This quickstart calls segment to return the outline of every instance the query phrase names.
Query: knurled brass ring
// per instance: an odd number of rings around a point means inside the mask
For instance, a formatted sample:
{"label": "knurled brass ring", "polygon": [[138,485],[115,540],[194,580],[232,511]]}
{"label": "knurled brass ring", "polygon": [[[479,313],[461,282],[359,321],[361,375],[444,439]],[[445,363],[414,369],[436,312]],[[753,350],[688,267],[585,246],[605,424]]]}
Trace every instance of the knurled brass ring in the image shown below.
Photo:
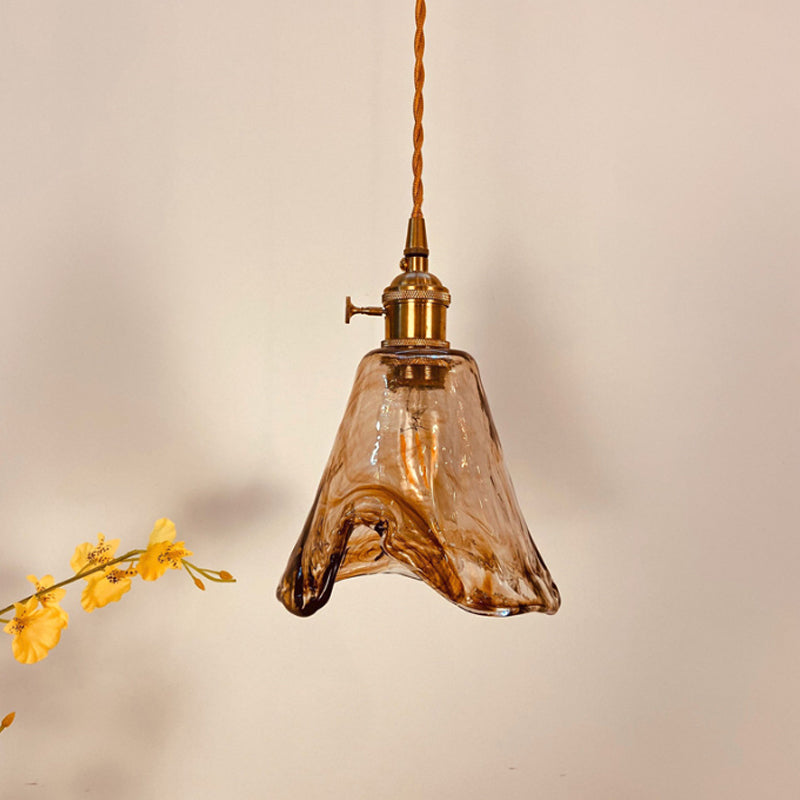
{"label": "knurled brass ring", "polygon": [[419,338],[404,338],[402,339],[391,339],[382,341],[382,347],[424,347],[442,349],[449,349],[450,346],[448,341],[443,340]]}
{"label": "knurled brass ring", "polygon": [[401,290],[387,289],[382,296],[382,302],[385,303],[412,300],[426,300],[434,302],[438,302],[446,305],[450,305],[451,297],[449,291],[435,290]]}

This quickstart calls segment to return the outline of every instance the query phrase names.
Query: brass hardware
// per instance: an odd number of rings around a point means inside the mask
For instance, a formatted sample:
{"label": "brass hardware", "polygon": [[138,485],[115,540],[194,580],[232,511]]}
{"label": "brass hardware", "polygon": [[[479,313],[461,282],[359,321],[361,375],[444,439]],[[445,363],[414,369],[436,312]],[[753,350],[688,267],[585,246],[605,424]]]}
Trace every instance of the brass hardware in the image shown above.
{"label": "brass hardware", "polygon": [[409,220],[403,259],[401,263],[402,274],[396,277],[383,293],[382,300],[385,311],[385,337],[382,346],[445,348],[449,347],[446,337],[446,311],[451,299],[449,292],[436,277],[428,271],[428,261],[429,251],[424,217],[412,216]]}
{"label": "brass hardware", "polygon": [[448,341],[444,340],[438,340],[427,338],[410,338],[406,339],[400,339],[382,340],[381,347],[397,347],[406,349],[411,348],[423,348],[448,349],[450,345]]}
{"label": "brass hardware", "polygon": [[446,347],[446,310],[450,302],[450,293],[433,274],[426,271],[408,271],[397,276],[383,294],[382,301],[385,312],[385,333],[384,346],[409,346]]}
{"label": "brass hardware", "polygon": [[446,339],[446,312],[451,300],[450,294],[437,277],[428,271],[428,248],[425,224],[423,217],[412,217],[409,221],[403,259],[400,263],[401,272],[384,291],[382,297],[382,307],[358,307],[353,305],[350,297],[346,297],[345,320],[348,324],[354,314],[385,315],[385,336],[382,347],[427,348],[446,349],[450,347]]}
{"label": "brass hardware", "polygon": [[353,305],[350,296],[347,296],[345,306],[345,323],[349,324],[351,317],[359,314],[375,316],[382,316],[385,310],[381,307],[360,307]]}
{"label": "brass hardware", "polygon": [[412,217],[409,220],[407,231],[406,243],[404,253],[405,257],[418,256],[427,258],[429,252],[426,231],[425,221],[423,217]]}
{"label": "brass hardware", "polygon": [[384,303],[400,301],[401,300],[426,300],[437,301],[449,305],[451,297],[449,292],[443,286],[441,290],[432,289],[428,290],[408,289],[397,289],[387,288],[384,292],[382,298]]}

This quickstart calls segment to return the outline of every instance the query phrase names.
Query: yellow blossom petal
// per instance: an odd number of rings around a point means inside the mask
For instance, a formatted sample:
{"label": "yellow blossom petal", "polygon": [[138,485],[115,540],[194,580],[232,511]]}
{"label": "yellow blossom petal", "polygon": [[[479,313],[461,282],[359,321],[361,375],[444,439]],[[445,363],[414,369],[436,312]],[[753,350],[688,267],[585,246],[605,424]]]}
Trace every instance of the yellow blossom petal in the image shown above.
{"label": "yellow blossom petal", "polygon": [[57,610],[62,617],[65,628],[69,618],[68,613],[60,607],[59,602],[66,594],[66,590],[62,587],[48,592],[44,592],[47,588],[53,585],[54,579],[52,575],[43,576],[40,580],[33,575],[28,575],[27,579],[33,583],[40,605],[45,608],[52,608]]}
{"label": "yellow blossom petal", "polygon": [[136,568],[134,567],[123,570],[108,566],[104,571],[95,573],[85,578],[87,585],[81,594],[81,604],[85,611],[89,612],[121,599],[122,595],[129,591],[131,584],[131,577],[136,576]]}
{"label": "yellow blossom petal", "polygon": [[164,542],[172,542],[176,534],[176,528],[174,522],[166,518],[161,518],[155,523],[149,539],[148,546],[154,545]]}
{"label": "yellow blossom petal", "polygon": [[149,546],[138,562],[138,571],[143,580],[155,580],[163,575],[167,569],[180,569],[182,559],[193,554],[185,548],[185,543],[181,541],[177,543],[163,542]]}
{"label": "yellow blossom petal", "polygon": [[28,575],[26,579],[35,585],[35,591],[39,596],[39,602],[44,606],[53,603],[59,602],[66,595],[66,589],[61,588],[42,594],[38,594],[53,585],[54,579],[52,575],[44,575],[41,579],[37,579],[34,575]]}
{"label": "yellow blossom petal", "polygon": [[145,580],[155,580],[162,576],[168,569],[180,569],[182,559],[193,554],[187,550],[183,541],[172,543],[176,533],[175,524],[167,519],[160,519],[155,524],[145,553],[140,557],[137,568],[140,576]]}
{"label": "yellow blossom petal", "polygon": [[98,536],[98,542],[95,546],[87,542],[83,543],[77,547],[73,556],[70,562],[72,569],[77,573],[88,567],[99,566],[108,562],[113,559],[115,551],[121,541],[117,539],[106,541],[104,536],[101,532]]}
{"label": "yellow blossom petal", "polygon": [[62,630],[67,624],[56,608],[37,608],[37,599],[33,596],[25,603],[15,603],[15,617],[5,626],[4,631],[13,635],[12,652],[15,658],[22,663],[29,664],[34,663],[46,657],[51,649],[57,645]]}

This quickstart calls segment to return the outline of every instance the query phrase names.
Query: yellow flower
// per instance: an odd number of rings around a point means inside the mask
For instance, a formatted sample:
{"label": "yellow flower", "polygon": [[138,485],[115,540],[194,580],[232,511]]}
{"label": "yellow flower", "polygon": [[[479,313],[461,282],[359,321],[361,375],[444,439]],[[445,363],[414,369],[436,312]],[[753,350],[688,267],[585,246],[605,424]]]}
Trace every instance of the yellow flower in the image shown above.
{"label": "yellow flower", "polygon": [[33,575],[28,575],[27,579],[34,584],[35,588],[34,590],[38,597],[39,604],[44,608],[52,608],[57,610],[61,616],[66,626],[69,618],[68,613],[60,607],[59,602],[65,595],[67,590],[60,588],[40,594],[38,594],[54,584],[54,579],[52,575],[46,575],[40,580]]}
{"label": "yellow flower", "polygon": [[70,562],[72,569],[77,573],[81,572],[84,568],[96,567],[107,563],[113,559],[115,552],[120,540],[116,539],[106,542],[103,533],[98,533],[98,545],[92,545],[86,542],[78,546]]}
{"label": "yellow flower", "polygon": [[34,663],[46,657],[51,649],[57,645],[63,628],[68,624],[57,608],[47,607],[37,608],[37,597],[31,597],[26,603],[15,603],[15,617],[5,626],[4,631],[13,635],[12,652],[15,658],[22,663],[29,664]]}
{"label": "yellow flower", "polygon": [[163,575],[168,568],[175,569],[180,569],[182,565],[182,559],[193,554],[187,550],[183,541],[173,543],[176,533],[175,524],[167,519],[161,519],[156,522],[150,537],[147,549],[138,561],[138,573],[145,580],[155,580]]}
{"label": "yellow flower", "polygon": [[107,567],[102,571],[94,573],[86,577],[87,585],[81,596],[81,604],[85,611],[91,612],[97,608],[103,607],[109,603],[118,601],[131,588],[131,578],[137,574],[136,568],[118,569],[114,567]]}
{"label": "yellow flower", "polygon": [[[87,584],[81,595],[81,605],[88,613],[109,603],[118,601],[131,588],[131,578],[137,574],[135,567],[120,569],[111,566],[83,576]],[[106,541],[104,535],[100,532],[96,546],[86,542],[77,547],[70,563],[76,574],[86,570],[103,566],[113,560],[120,539]]]}

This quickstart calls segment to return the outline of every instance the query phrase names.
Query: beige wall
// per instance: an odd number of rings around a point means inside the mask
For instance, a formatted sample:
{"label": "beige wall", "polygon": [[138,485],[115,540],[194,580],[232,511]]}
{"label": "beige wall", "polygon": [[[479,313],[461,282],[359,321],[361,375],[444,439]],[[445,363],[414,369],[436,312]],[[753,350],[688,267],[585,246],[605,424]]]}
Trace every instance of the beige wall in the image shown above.
{"label": "beige wall", "polygon": [[200,562],[234,571],[240,583],[199,593],[179,573],[133,590],[120,603],[88,616],[68,597],[72,623],[47,661],[25,668],[0,651],[0,714],[15,708],[18,722],[0,738],[0,798],[33,797],[32,783],[60,798],[476,799],[797,798],[800,794],[800,635],[798,590],[800,139],[800,6],[794,1],[429,2],[424,204],[436,271],[454,293],[449,338],[478,359],[521,504],[565,601],[558,616],[489,620],[466,615],[414,581],[388,577],[344,582],[318,616],[302,622],[285,613],[272,594],[312,498],[359,359],[381,336],[376,319],[342,325],[343,297],[370,304],[395,272],[409,207],[412,1],[302,2],[115,0],[3,3],[0,7],[0,586],[7,601],[24,592],[26,573],[66,575],[73,547],[100,530],[132,547],[144,542],[155,517],[171,515]]}

